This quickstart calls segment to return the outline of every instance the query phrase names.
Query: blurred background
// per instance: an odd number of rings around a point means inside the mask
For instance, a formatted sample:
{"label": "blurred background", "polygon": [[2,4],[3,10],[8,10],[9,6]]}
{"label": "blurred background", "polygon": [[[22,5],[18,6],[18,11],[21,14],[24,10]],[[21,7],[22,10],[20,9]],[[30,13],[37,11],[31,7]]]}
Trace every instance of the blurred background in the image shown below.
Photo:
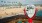
{"label": "blurred background", "polygon": [[35,5],[38,10],[36,14],[36,16],[34,20],[33,18],[33,23],[42,23],[42,0],[0,0],[0,23],[28,23],[27,20],[28,20],[24,15],[24,9],[27,5],[31,4]]}

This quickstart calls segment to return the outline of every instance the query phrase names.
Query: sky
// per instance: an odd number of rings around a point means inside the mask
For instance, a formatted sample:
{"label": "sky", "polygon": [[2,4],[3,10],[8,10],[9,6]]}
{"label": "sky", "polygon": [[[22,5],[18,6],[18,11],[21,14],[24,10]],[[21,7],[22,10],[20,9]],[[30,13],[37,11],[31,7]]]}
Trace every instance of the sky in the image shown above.
{"label": "sky", "polygon": [[[0,6],[1,4],[13,4],[11,2],[21,2],[22,4],[42,4],[42,0],[0,0]],[[15,5],[16,3],[14,3]],[[7,3],[10,2],[10,3]],[[3,2],[3,1],[5,1]],[[4,3],[5,2],[5,3]]]}

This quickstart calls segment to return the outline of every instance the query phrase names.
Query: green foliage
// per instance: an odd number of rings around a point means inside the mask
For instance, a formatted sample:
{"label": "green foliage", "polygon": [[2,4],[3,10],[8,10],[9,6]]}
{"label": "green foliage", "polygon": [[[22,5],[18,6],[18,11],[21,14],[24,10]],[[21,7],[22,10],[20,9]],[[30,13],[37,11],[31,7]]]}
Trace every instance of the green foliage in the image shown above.
{"label": "green foliage", "polygon": [[20,20],[16,23],[22,23],[22,20]]}
{"label": "green foliage", "polygon": [[42,16],[42,10],[39,10],[36,14],[36,16]]}

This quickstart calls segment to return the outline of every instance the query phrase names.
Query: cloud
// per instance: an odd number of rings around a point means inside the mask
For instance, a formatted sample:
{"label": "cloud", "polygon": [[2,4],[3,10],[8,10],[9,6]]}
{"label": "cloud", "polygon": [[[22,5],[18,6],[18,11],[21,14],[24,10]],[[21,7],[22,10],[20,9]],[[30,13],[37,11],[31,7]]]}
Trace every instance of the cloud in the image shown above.
{"label": "cloud", "polygon": [[35,2],[42,1],[40,0],[32,0]]}
{"label": "cloud", "polygon": [[25,1],[23,0],[17,0],[20,1]]}

